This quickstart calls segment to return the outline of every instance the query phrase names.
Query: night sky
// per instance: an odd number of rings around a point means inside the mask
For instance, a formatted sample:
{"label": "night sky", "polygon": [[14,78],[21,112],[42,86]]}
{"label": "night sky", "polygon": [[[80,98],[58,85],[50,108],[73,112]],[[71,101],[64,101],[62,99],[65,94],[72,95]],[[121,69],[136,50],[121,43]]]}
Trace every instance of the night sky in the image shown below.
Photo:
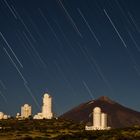
{"label": "night sky", "polygon": [[97,98],[103,95],[108,97],[130,108],[140,111],[140,28],[140,0],[0,0],[0,111],[13,115],[20,111],[21,105],[27,103],[33,106],[33,113],[41,112],[42,98],[44,92],[48,92],[53,98],[54,112],[58,115],[62,114],[78,104]]}

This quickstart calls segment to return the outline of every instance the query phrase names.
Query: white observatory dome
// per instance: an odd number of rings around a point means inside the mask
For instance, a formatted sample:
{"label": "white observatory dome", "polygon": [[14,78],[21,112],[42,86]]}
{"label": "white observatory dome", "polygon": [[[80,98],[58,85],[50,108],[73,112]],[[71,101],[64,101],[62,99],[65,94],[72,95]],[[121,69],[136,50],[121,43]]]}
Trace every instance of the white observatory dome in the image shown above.
{"label": "white observatory dome", "polygon": [[25,103],[24,107],[28,107],[30,105],[26,104]]}
{"label": "white observatory dome", "polygon": [[8,119],[8,115],[3,115],[3,119]]}
{"label": "white observatory dome", "polygon": [[4,113],[2,112],[0,112],[0,116],[4,115]]}
{"label": "white observatory dome", "polygon": [[44,97],[50,97],[50,95],[46,93],[45,92]]}
{"label": "white observatory dome", "polygon": [[101,113],[101,108],[100,107],[96,107],[93,109],[94,113]]}

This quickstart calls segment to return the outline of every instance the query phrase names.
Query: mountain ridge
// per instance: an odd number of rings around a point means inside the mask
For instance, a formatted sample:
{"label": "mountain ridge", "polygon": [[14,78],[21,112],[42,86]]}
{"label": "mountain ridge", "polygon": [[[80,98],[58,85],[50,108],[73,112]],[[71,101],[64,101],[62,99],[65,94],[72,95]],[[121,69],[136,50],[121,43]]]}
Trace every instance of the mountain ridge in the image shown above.
{"label": "mountain ridge", "polygon": [[101,111],[108,114],[108,125],[112,127],[113,128],[127,127],[136,125],[140,125],[140,112],[134,110],[124,106],[120,104],[115,101],[111,100],[109,97],[105,96],[102,96],[97,99],[86,102],[79,105],[72,109],[60,116],[60,118],[73,120],[77,122],[81,122],[86,123],[91,122],[92,124],[92,116],[93,108],[98,106],[99,107],[103,110]]}

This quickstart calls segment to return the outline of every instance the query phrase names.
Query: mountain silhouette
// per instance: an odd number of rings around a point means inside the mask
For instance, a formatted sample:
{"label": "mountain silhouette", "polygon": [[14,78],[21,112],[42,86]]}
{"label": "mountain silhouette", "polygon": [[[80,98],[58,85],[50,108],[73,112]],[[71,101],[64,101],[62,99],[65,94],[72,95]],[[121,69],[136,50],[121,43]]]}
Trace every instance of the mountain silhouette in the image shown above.
{"label": "mountain silhouette", "polygon": [[83,103],[67,112],[60,116],[60,118],[73,120],[77,122],[89,123],[90,122],[92,123],[93,118],[92,114],[94,106],[95,107],[100,107],[102,111],[102,112],[107,113],[108,117],[108,126],[112,127],[113,128],[130,127],[128,126],[140,125],[140,112],[136,111],[133,110],[123,106],[118,103],[114,101],[105,96],[103,96],[99,98],[95,100],[94,100],[84,103]]}

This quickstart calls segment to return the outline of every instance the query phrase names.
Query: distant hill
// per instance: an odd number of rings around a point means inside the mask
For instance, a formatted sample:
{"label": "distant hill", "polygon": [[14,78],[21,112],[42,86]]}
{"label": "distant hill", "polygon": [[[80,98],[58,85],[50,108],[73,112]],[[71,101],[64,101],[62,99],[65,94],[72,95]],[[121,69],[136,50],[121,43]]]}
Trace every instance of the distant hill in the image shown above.
{"label": "distant hill", "polygon": [[102,111],[108,114],[108,125],[112,127],[113,128],[127,127],[136,125],[140,125],[140,112],[138,112],[123,106],[118,103],[114,101],[105,96],[103,96],[97,99],[98,100],[93,100],[86,103],[83,103],[69,111],[60,116],[60,118],[74,120],[74,121],[87,123],[88,122],[92,122],[92,112],[94,107],[101,107]]}

